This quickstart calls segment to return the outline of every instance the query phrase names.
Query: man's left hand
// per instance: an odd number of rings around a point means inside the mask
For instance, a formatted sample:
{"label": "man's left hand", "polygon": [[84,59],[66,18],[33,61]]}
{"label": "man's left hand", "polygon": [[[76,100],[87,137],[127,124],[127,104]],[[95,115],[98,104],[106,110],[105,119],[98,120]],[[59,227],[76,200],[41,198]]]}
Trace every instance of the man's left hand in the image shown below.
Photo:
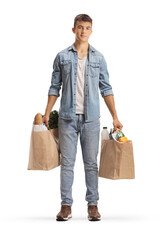
{"label": "man's left hand", "polygon": [[114,132],[115,131],[117,130],[117,128],[121,130],[122,130],[123,126],[120,121],[116,118],[117,119],[113,119]]}

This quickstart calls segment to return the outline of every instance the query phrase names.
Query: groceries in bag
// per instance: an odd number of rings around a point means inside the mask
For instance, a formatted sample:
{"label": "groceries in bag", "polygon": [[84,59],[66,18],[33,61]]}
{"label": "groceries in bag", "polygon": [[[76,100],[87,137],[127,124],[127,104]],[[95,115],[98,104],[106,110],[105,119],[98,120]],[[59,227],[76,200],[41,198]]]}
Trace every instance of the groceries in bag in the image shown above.
{"label": "groceries in bag", "polygon": [[107,129],[107,127],[103,127],[103,129],[101,133],[101,149],[102,149],[104,142],[109,139],[109,133]]}
{"label": "groceries in bag", "polygon": [[34,118],[34,120],[33,124],[38,125],[42,125],[43,121],[42,120],[42,114],[41,113],[37,113]]}
{"label": "groceries in bag", "polygon": [[49,129],[47,128],[45,123],[43,121],[44,114],[43,116],[41,113],[37,113],[35,116],[32,128],[32,131],[38,132],[42,131],[46,131],[50,129],[54,129],[58,128],[58,119],[59,115],[57,111],[56,110],[52,111],[51,110],[49,117],[49,122],[48,120],[49,125]]}
{"label": "groceries in bag", "polygon": [[[58,119],[54,118],[55,122],[52,122],[52,129],[48,129],[43,123],[43,115],[39,113],[37,113],[34,118],[32,130],[30,140],[29,159],[28,166],[27,170],[49,170],[54,168],[58,166],[60,166],[61,158],[59,148],[58,127]],[[51,118],[54,114],[50,114]]]}
{"label": "groceries in bag", "polygon": [[116,141],[121,142],[125,142],[129,140],[127,138],[121,130],[117,128],[116,132],[115,130],[114,132],[113,129],[110,129],[109,137],[110,139],[114,139]]}
{"label": "groceries in bag", "polygon": [[[57,110],[54,110],[50,112],[48,124],[49,124],[49,129],[53,129],[58,128],[58,121],[59,115]],[[44,116],[45,115],[42,115],[42,119]]]}
{"label": "groceries in bag", "polygon": [[99,172],[99,177],[101,177],[109,179],[134,179],[135,177],[134,155],[133,152],[133,144],[131,140],[128,140],[124,133],[119,129],[118,128],[115,132],[112,128],[109,134],[109,138],[108,140],[104,140],[103,145],[101,149],[100,155]]}
{"label": "groceries in bag", "polygon": [[41,113],[37,113],[35,116],[32,128],[32,131],[37,132],[44,131],[48,131],[48,129],[45,125],[45,123],[43,123],[42,116],[42,114]]}
{"label": "groceries in bag", "polygon": [[44,131],[48,131],[48,128],[44,125],[46,124],[38,125],[34,125],[33,123],[32,130],[32,131],[37,132]]}
{"label": "groceries in bag", "polygon": [[118,138],[120,139],[117,141],[121,142],[125,142],[128,141],[127,137],[123,136],[125,137]]}

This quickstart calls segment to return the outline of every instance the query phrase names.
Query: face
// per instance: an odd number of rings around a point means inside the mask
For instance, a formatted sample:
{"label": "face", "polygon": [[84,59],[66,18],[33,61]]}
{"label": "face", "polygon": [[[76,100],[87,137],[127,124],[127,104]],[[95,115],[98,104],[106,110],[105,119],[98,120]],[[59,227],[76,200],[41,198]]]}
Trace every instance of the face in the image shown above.
{"label": "face", "polygon": [[75,36],[78,41],[84,42],[88,42],[88,40],[92,32],[92,26],[90,22],[78,21],[76,23],[76,27],[74,28],[72,28],[73,33],[75,33]]}

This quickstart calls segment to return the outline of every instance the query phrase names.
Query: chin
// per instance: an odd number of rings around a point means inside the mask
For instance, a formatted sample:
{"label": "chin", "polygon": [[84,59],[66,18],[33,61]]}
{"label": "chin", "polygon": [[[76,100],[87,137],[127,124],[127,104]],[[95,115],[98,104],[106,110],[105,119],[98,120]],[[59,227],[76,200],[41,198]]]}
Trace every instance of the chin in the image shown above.
{"label": "chin", "polygon": [[81,41],[86,42],[88,42],[88,39],[86,38],[81,38]]}

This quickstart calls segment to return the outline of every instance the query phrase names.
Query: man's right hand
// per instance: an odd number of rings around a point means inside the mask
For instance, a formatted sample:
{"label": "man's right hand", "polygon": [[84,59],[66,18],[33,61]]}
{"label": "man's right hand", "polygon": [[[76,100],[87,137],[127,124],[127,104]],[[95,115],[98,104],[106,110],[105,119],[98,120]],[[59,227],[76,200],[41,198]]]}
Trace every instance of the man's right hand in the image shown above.
{"label": "man's right hand", "polygon": [[44,122],[46,126],[49,130],[49,125],[48,120],[49,122],[49,116],[48,115],[44,115],[43,120],[43,124]]}

